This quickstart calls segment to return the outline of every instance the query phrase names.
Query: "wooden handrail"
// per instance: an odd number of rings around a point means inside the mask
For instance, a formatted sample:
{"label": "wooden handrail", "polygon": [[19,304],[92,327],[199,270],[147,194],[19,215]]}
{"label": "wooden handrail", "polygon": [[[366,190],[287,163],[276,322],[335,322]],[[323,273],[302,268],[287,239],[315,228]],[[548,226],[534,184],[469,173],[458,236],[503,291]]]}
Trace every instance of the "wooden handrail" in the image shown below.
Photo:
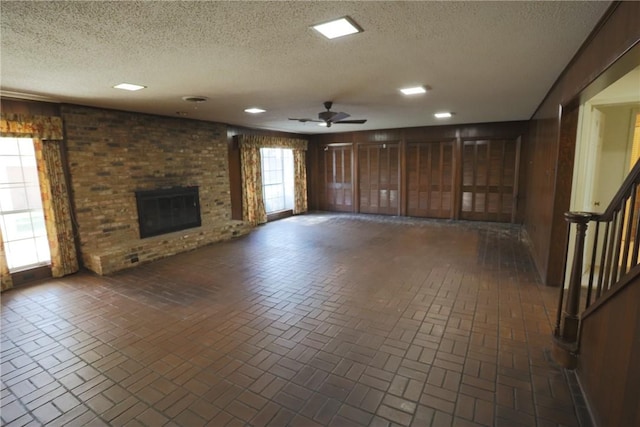
{"label": "wooden handrail", "polygon": [[634,184],[637,184],[640,178],[640,158],[629,173],[619,189],[604,212],[598,216],[597,220],[604,221],[610,221],[617,207],[623,202],[625,197],[631,190]]}
{"label": "wooden handrail", "polygon": [[[590,223],[595,223],[595,234],[591,248],[590,266],[588,276],[586,301],[583,311],[615,289],[618,283],[627,280],[628,276],[638,273],[640,246],[640,196],[638,192],[640,188],[640,158],[631,170],[603,213],[579,212],[566,212],[565,218],[569,224],[569,232],[574,224],[576,236],[568,288],[565,296],[565,285],[561,286],[556,324],[554,330],[554,336],[556,344],[554,351],[557,361],[567,367],[572,367],[579,345],[579,331],[581,320],[580,302],[581,298],[583,270],[583,261],[585,253],[585,235]],[[565,268],[568,268],[568,250],[565,261]]]}

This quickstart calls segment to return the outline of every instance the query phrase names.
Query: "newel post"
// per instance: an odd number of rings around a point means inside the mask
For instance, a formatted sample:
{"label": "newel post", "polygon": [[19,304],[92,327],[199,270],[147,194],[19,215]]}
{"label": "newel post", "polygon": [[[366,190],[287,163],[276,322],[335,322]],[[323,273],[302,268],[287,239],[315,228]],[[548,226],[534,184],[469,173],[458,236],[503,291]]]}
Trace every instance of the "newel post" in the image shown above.
{"label": "newel post", "polygon": [[[577,346],[579,326],[579,310],[583,264],[583,259],[585,238],[588,222],[595,216],[591,213],[581,212],[565,212],[565,218],[571,229],[571,224],[576,224],[576,236],[573,257],[569,279],[569,284],[564,304],[564,308],[559,307],[559,311],[562,310],[558,317],[559,322],[554,332],[556,344],[554,354],[556,361],[565,367],[570,368],[575,367],[575,354],[577,350]],[[560,304],[562,304],[564,292],[564,289],[560,289]]]}

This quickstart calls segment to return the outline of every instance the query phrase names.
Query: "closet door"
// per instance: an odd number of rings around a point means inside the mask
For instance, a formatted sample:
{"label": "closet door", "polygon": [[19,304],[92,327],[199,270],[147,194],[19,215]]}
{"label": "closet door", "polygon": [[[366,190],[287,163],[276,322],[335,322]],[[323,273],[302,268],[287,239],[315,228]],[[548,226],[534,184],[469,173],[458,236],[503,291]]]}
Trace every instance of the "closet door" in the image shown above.
{"label": "closet door", "polygon": [[454,184],[454,144],[452,140],[443,142],[415,143],[408,143],[406,152],[407,188],[407,215],[416,217],[453,218]]}
{"label": "closet door", "polygon": [[501,222],[515,222],[516,200],[518,187],[519,140],[467,140],[463,142],[462,163],[462,184],[461,219]]}
{"label": "closet door", "polygon": [[359,144],[358,149],[359,207],[359,212],[379,214],[400,215],[400,150],[399,143],[384,143],[382,144]]}
{"label": "closet door", "polygon": [[342,144],[338,145],[328,145],[324,147],[323,166],[323,185],[324,189],[323,193],[322,208],[328,211],[353,212],[353,178],[352,173],[353,149],[351,144]]}

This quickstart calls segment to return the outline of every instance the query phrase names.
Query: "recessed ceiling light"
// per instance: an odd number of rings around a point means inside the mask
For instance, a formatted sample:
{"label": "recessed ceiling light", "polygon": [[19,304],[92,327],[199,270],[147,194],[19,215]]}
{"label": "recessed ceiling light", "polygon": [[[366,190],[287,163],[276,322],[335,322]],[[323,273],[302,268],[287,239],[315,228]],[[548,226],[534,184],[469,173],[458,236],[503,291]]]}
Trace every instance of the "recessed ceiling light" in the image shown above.
{"label": "recessed ceiling light", "polygon": [[319,32],[328,39],[332,39],[352,34],[358,33],[363,31],[350,17],[344,17],[328,22],[315,25],[312,28]]}
{"label": "recessed ceiling light", "polygon": [[260,108],[254,107],[250,108],[248,108],[244,110],[245,112],[253,114],[257,114],[266,112],[266,110]]}
{"label": "recessed ceiling light", "polygon": [[427,89],[423,86],[417,86],[415,87],[403,88],[399,90],[405,95],[410,95],[426,93]]}
{"label": "recessed ceiling light", "polygon": [[140,90],[146,88],[146,86],[139,85],[135,84],[126,83],[122,83],[117,85],[113,86],[113,88],[131,91],[135,91]]}
{"label": "recessed ceiling light", "polygon": [[453,114],[450,112],[438,112],[440,113],[435,113],[434,116],[439,119],[450,118],[451,118]]}

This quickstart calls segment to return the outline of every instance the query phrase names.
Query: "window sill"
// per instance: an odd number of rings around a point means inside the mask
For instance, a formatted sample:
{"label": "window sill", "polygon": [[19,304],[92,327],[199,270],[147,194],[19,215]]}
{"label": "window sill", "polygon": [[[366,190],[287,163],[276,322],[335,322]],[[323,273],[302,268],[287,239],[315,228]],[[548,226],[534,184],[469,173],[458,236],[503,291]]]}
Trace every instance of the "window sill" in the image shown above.
{"label": "window sill", "polygon": [[293,212],[291,209],[287,210],[286,210],[274,212],[267,214],[267,221],[269,222],[281,219],[288,217],[293,216]]}

